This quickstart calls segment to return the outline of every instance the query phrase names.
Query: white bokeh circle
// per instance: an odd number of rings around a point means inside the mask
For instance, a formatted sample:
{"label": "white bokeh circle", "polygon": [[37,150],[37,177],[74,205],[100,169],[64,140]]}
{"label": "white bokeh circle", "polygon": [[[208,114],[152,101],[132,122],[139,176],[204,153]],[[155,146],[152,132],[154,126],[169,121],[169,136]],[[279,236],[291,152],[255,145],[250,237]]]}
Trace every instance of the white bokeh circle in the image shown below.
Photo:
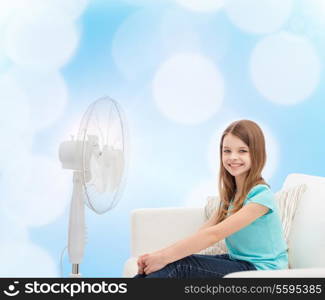
{"label": "white bokeh circle", "polygon": [[224,0],[173,0],[177,3],[188,9],[199,12],[214,12],[218,10],[223,7],[224,3]]}
{"label": "white bokeh circle", "polygon": [[135,80],[144,76],[160,63],[163,51],[159,34],[160,30],[161,12],[157,12],[150,10],[142,9],[137,11],[124,20],[114,35],[112,42],[112,56],[117,67],[124,77],[130,80]]}
{"label": "white bokeh circle", "polygon": [[57,264],[48,253],[43,249],[36,245],[29,242],[24,242],[26,243],[16,241],[3,244],[0,248],[0,277],[57,277],[59,274]]}
{"label": "white bokeh circle", "polygon": [[267,99],[278,104],[285,105],[292,105],[308,98],[318,85],[320,77],[320,60],[312,44],[305,38],[282,32],[263,38],[256,46],[252,53],[250,63],[250,73],[254,84],[259,92]]}
{"label": "white bokeh circle", "polygon": [[[0,26],[0,74],[4,73],[6,69],[7,69],[10,64],[10,61],[6,54],[4,50],[4,46],[3,35],[4,30],[5,29],[1,28],[1,23]],[[0,17],[1,19],[1,15]]]}
{"label": "white bokeh circle", "polygon": [[202,47],[202,31],[199,27],[200,24],[196,23],[186,10],[170,10],[163,14],[160,27],[161,41],[161,46],[166,56],[169,56],[179,52],[195,52],[199,51]]}
{"label": "white bokeh circle", "polygon": [[28,100],[28,103],[30,107],[31,121],[31,125],[34,130],[38,130],[46,127],[52,124],[60,118],[64,114],[68,101],[68,93],[66,84],[61,74],[56,71],[47,72],[45,73],[28,70],[16,67],[11,69],[8,73],[8,77],[18,86]]}
{"label": "white bokeh circle", "polygon": [[0,135],[5,142],[0,144],[0,177],[4,175],[10,167],[15,161],[19,161],[23,159],[28,156],[32,149],[34,137],[34,135],[22,132],[18,132],[13,135],[13,132],[7,127],[0,127]]}
{"label": "white bokeh circle", "polygon": [[231,21],[242,30],[249,33],[258,34],[263,34],[275,32],[281,28],[289,18],[293,8],[293,0],[225,0],[225,10]]}
{"label": "white bokeh circle", "polygon": [[0,27],[18,14],[18,17],[27,15],[32,16],[43,15],[52,16],[54,15],[58,18],[74,20],[78,18],[83,12],[86,8],[89,3],[89,0],[68,0],[70,1],[62,0],[30,0],[26,1],[22,0],[0,0]]}
{"label": "white bokeh circle", "polygon": [[209,17],[208,22],[206,17],[195,17],[186,10],[182,9],[176,9],[165,12],[163,15],[161,23],[160,30],[162,48],[166,57],[170,57],[176,53],[190,52],[191,53],[199,53],[208,57],[214,61],[221,61],[224,56],[228,53],[231,46],[232,33],[227,23],[221,18]]}
{"label": "white bokeh circle", "polygon": [[200,181],[187,196],[184,201],[183,205],[187,207],[204,207],[207,201],[207,197],[211,196],[215,196],[218,195],[218,187],[217,176],[214,181],[214,179],[204,180]]}
{"label": "white bokeh circle", "polygon": [[2,208],[2,204],[0,201],[0,210],[1,208],[0,215],[0,244],[3,245],[7,243],[16,242],[24,243],[28,242],[29,238],[28,229],[22,221],[22,220],[11,215],[5,214],[3,209]]}
{"label": "white bokeh circle", "polygon": [[160,4],[164,4],[168,1],[164,0],[154,0],[156,1],[148,0],[120,0],[120,1],[133,6],[147,6]]}
{"label": "white bokeh circle", "polygon": [[27,132],[31,132],[31,113],[29,104],[28,99],[19,85],[7,73],[0,76],[0,126],[1,130],[9,130],[8,134],[16,135],[16,133]]}
{"label": "white bokeh circle", "polygon": [[1,31],[1,27],[5,25],[12,16],[17,9],[19,8],[19,4],[21,3],[18,3],[23,1],[15,0],[1,0],[0,3],[0,29]]}
{"label": "white bokeh circle", "polygon": [[31,112],[27,97],[24,94],[20,87],[13,81],[11,77],[6,74],[0,77],[0,135],[3,141],[0,145],[0,174],[3,174],[8,166],[31,150],[33,141],[34,132],[31,123]]}
{"label": "white bokeh circle", "polygon": [[42,226],[50,223],[54,221],[64,213],[71,198],[72,174],[62,169],[59,161],[53,161],[45,157],[30,155],[14,162],[9,166],[1,179],[3,186],[3,192],[5,199],[2,204],[4,210],[7,213],[21,219],[27,226]]}
{"label": "white bokeh circle", "polygon": [[64,18],[70,18],[71,20],[75,20],[81,16],[83,12],[84,12],[91,1],[92,0],[68,0],[70,1],[63,0],[47,1],[41,0],[37,0],[42,2],[45,7],[44,6],[45,9],[53,14],[54,13],[59,16],[60,15]]}
{"label": "white bokeh circle", "polygon": [[217,113],[222,104],[224,95],[224,81],[222,76],[212,61],[198,54],[186,53],[182,53],[174,56],[164,62],[157,71],[153,80],[152,86],[154,99],[160,112],[173,121],[186,124],[197,124],[207,120]]}
{"label": "white bokeh circle", "polygon": [[58,69],[66,64],[75,51],[79,41],[79,34],[72,20],[65,18],[57,18],[51,15],[46,14],[37,16],[23,15],[16,15],[8,24],[5,33],[5,50],[7,55],[14,63],[31,69],[42,70],[49,70]]}
{"label": "white bokeh circle", "polygon": [[252,120],[258,124],[261,128],[264,134],[266,147],[266,153],[267,157],[265,166],[262,172],[262,175],[265,180],[270,180],[275,173],[278,167],[279,161],[279,145],[274,135],[270,129],[264,124],[258,120],[251,118],[236,117],[232,117],[222,123],[216,130],[212,136],[208,148],[208,163],[212,174],[219,176],[220,163],[219,152],[219,145],[223,131],[233,122],[237,120],[246,119]]}

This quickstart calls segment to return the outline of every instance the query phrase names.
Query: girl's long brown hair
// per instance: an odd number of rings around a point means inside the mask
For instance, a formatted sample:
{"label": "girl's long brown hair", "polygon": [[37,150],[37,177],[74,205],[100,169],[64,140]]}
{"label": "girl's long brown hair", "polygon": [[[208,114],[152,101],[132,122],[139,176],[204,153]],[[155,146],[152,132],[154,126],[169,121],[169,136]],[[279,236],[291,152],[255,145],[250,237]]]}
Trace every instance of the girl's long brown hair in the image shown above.
{"label": "girl's long brown hair", "polygon": [[221,137],[219,151],[220,149],[220,169],[218,186],[219,190],[220,199],[218,212],[217,223],[223,221],[227,216],[231,200],[234,198],[236,191],[236,186],[235,177],[230,174],[225,168],[222,163],[223,147],[223,142],[224,138],[227,134],[231,134],[242,140],[248,147],[251,160],[251,167],[247,174],[243,185],[242,192],[239,196],[237,201],[233,203],[231,214],[237,212],[243,205],[244,200],[251,189],[258,184],[265,184],[269,186],[262,177],[261,173],[266,161],[265,139],[262,130],[255,122],[248,120],[240,120],[232,123],[226,128]]}

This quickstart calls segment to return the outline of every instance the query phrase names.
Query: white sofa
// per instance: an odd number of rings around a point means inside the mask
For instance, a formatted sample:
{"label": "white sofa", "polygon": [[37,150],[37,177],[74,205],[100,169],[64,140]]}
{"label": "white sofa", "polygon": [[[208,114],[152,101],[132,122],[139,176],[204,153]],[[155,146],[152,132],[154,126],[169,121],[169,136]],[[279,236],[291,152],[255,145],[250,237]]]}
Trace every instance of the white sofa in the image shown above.
{"label": "white sofa", "polygon": [[[282,189],[289,188],[301,183],[305,183],[307,188],[300,201],[297,209],[290,234],[289,243],[289,261],[291,268],[286,270],[254,271],[236,272],[226,275],[225,277],[318,277],[325,278],[325,177],[312,176],[303,174],[289,174],[285,180]],[[167,246],[176,241],[194,233],[205,221],[204,208],[148,208],[131,211],[131,257],[125,262],[123,273],[123,277],[132,277],[137,274],[137,257],[145,253],[149,253]]]}

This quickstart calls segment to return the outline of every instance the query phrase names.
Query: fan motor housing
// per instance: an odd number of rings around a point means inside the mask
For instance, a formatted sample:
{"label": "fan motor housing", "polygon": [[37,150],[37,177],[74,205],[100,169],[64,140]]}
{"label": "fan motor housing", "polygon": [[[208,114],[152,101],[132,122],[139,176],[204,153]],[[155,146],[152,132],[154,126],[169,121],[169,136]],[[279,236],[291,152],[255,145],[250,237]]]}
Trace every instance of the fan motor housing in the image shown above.
{"label": "fan motor housing", "polygon": [[60,144],[59,151],[59,157],[63,168],[78,171],[82,171],[82,160],[83,154],[82,156],[83,142],[81,141],[65,141]]}

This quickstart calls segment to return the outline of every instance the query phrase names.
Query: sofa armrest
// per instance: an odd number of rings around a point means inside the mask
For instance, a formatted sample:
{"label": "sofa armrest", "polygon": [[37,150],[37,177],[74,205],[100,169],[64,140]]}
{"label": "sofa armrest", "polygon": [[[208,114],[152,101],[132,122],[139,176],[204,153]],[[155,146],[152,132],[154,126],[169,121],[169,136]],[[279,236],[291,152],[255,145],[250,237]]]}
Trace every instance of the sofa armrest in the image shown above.
{"label": "sofa armrest", "polygon": [[138,258],[136,257],[131,257],[124,263],[122,277],[132,278],[133,277],[137,274],[138,270],[137,262]]}
{"label": "sofa armrest", "polygon": [[303,268],[299,269],[295,269],[275,270],[266,270],[248,271],[236,272],[225,275],[224,278],[260,278],[264,277],[269,278],[308,278],[312,277],[317,278],[325,278],[325,268]]}
{"label": "sofa armrest", "polygon": [[169,208],[152,208],[138,209],[131,212],[131,257],[137,257],[145,253],[152,252],[167,246],[195,232],[205,222],[204,209],[202,208],[186,208],[171,207]]}

